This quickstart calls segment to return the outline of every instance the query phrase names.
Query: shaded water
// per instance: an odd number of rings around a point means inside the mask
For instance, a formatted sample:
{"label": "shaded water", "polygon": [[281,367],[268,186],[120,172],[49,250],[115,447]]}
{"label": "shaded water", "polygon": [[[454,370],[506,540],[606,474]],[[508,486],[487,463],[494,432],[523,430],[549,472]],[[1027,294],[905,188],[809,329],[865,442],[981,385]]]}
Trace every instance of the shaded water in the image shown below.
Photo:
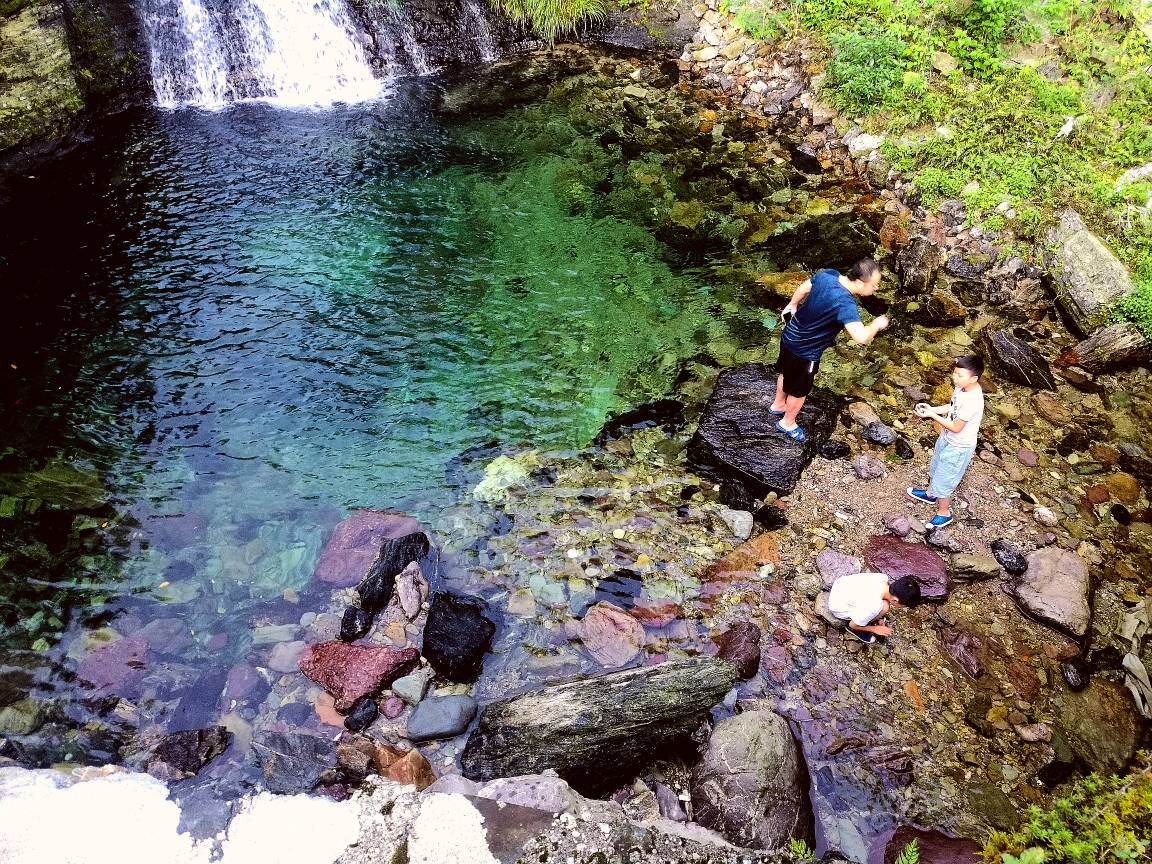
{"label": "shaded water", "polygon": [[[609,412],[667,393],[680,363],[736,323],[739,307],[720,304],[697,272],[677,268],[651,232],[596,205],[613,168],[601,150],[545,105],[520,106],[484,120],[448,119],[436,115],[437,82],[412,82],[390,101],[324,112],[291,112],[253,103],[218,112],[146,113],[73,154],[38,177],[19,180],[4,208],[4,279],[12,287],[13,337],[4,360],[2,566],[3,644],[56,659],[85,653],[78,627],[119,619],[128,631],[158,617],[181,622],[157,650],[199,669],[224,669],[246,655],[256,621],[281,623],[309,608],[283,603],[304,592],[331,526],[357,507],[397,508],[425,518],[451,497],[444,466],[453,456],[482,441],[572,448],[590,440]],[[34,753],[38,762],[109,758],[62,742]]]}

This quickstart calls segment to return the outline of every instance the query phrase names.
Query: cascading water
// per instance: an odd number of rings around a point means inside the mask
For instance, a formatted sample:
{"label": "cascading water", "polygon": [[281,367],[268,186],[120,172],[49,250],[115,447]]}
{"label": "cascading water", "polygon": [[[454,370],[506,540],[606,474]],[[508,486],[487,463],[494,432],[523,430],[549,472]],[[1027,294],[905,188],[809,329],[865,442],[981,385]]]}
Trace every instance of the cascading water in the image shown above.
{"label": "cascading water", "polygon": [[166,108],[187,105],[217,107],[232,101],[254,98],[292,106],[325,105],[337,102],[361,102],[379,96],[385,83],[374,75],[365,52],[362,37],[341,0],[241,0],[205,7],[200,0],[145,0],[147,7],[144,17],[151,50],[154,87],[158,104]]}
{"label": "cascading water", "polygon": [[484,15],[477,0],[463,0],[463,8],[470,20],[469,30],[474,34],[475,41],[479,50],[480,59],[485,62],[491,62],[498,57],[498,48],[487,20]]}

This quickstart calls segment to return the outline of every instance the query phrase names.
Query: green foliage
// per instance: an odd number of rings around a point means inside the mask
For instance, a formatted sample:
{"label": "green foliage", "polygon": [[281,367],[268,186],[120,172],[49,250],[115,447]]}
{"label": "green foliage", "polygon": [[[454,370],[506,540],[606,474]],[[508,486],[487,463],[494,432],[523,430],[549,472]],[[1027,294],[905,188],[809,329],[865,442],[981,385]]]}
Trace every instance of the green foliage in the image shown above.
{"label": "green foliage", "polygon": [[1030,807],[1026,824],[1012,834],[992,832],[983,852],[984,857],[993,864],[1054,864],[1066,861],[1077,861],[1083,864],[1123,864],[1149,861],[1152,844],[1152,764],[1147,753],[1141,753],[1139,768],[1128,776],[1104,779],[1094,774],[1076,784],[1066,796],[1054,800],[1048,809]]}
{"label": "green foliage", "polygon": [[882,28],[866,25],[862,28],[834,34],[829,39],[832,46],[832,58],[828,65],[828,75],[834,101],[842,108],[857,112],[878,106],[903,78],[905,69],[902,58],[907,45]]}
{"label": "green foliage", "polygon": [[558,36],[574,33],[580,24],[590,20],[602,19],[605,15],[605,5],[603,0],[496,0],[495,5],[512,20],[530,27],[549,44],[554,44]]}
{"label": "green foliage", "polygon": [[1134,291],[1119,302],[1117,309],[1119,315],[1135,324],[1148,338],[1152,340],[1152,279],[1137,281]]}
{"label": "green foliage", "polygon": [[812,850],[804,840],[790,837],[788,841],[788,850],[794,858],[804,861],[809,861],[814,859],[815,855],[814,850]]}
{"label": "green foliage", "polygon": [[29,4],[31,0],[0,0],[0,17],[9,17],[15,15]]}
{"label": "green foliage", "polygon": [[895,864],[918,864],[919,860],[919,852],[917,839],[912,839],[900,852],[896,859]]}

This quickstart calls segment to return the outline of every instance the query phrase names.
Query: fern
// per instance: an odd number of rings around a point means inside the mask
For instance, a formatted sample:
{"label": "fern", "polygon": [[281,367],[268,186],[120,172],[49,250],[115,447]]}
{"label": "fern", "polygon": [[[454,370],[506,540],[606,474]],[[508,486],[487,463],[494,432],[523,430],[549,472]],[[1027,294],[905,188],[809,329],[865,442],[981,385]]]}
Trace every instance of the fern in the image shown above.
{"label": "fern", "polygon": [[919,860],[919,854],[918,843],[916,839],[912,839],[901,851],[896,859],[895,864],[918,864]]}
{"label": "fern", "polygon": [[810,861],[814,860],[815,851],[811,849],[804,840],[789,837],[788,848],[793,857],[802,861]]}

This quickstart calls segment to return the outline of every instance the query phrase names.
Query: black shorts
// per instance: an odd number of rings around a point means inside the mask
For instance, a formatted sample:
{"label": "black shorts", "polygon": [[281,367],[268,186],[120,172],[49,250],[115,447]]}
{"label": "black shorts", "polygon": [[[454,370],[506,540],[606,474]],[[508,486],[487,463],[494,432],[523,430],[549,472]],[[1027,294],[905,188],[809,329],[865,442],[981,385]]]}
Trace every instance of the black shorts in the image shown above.
{"label": "black shorts", "polygon": [[809,361],[796,356],[781,343],[779,359],[776,364],[777,371],[783,376],[783,389],[786,396],[798,398],[806,398],[812,390],[815,375],[818,369],[818,361]]}

